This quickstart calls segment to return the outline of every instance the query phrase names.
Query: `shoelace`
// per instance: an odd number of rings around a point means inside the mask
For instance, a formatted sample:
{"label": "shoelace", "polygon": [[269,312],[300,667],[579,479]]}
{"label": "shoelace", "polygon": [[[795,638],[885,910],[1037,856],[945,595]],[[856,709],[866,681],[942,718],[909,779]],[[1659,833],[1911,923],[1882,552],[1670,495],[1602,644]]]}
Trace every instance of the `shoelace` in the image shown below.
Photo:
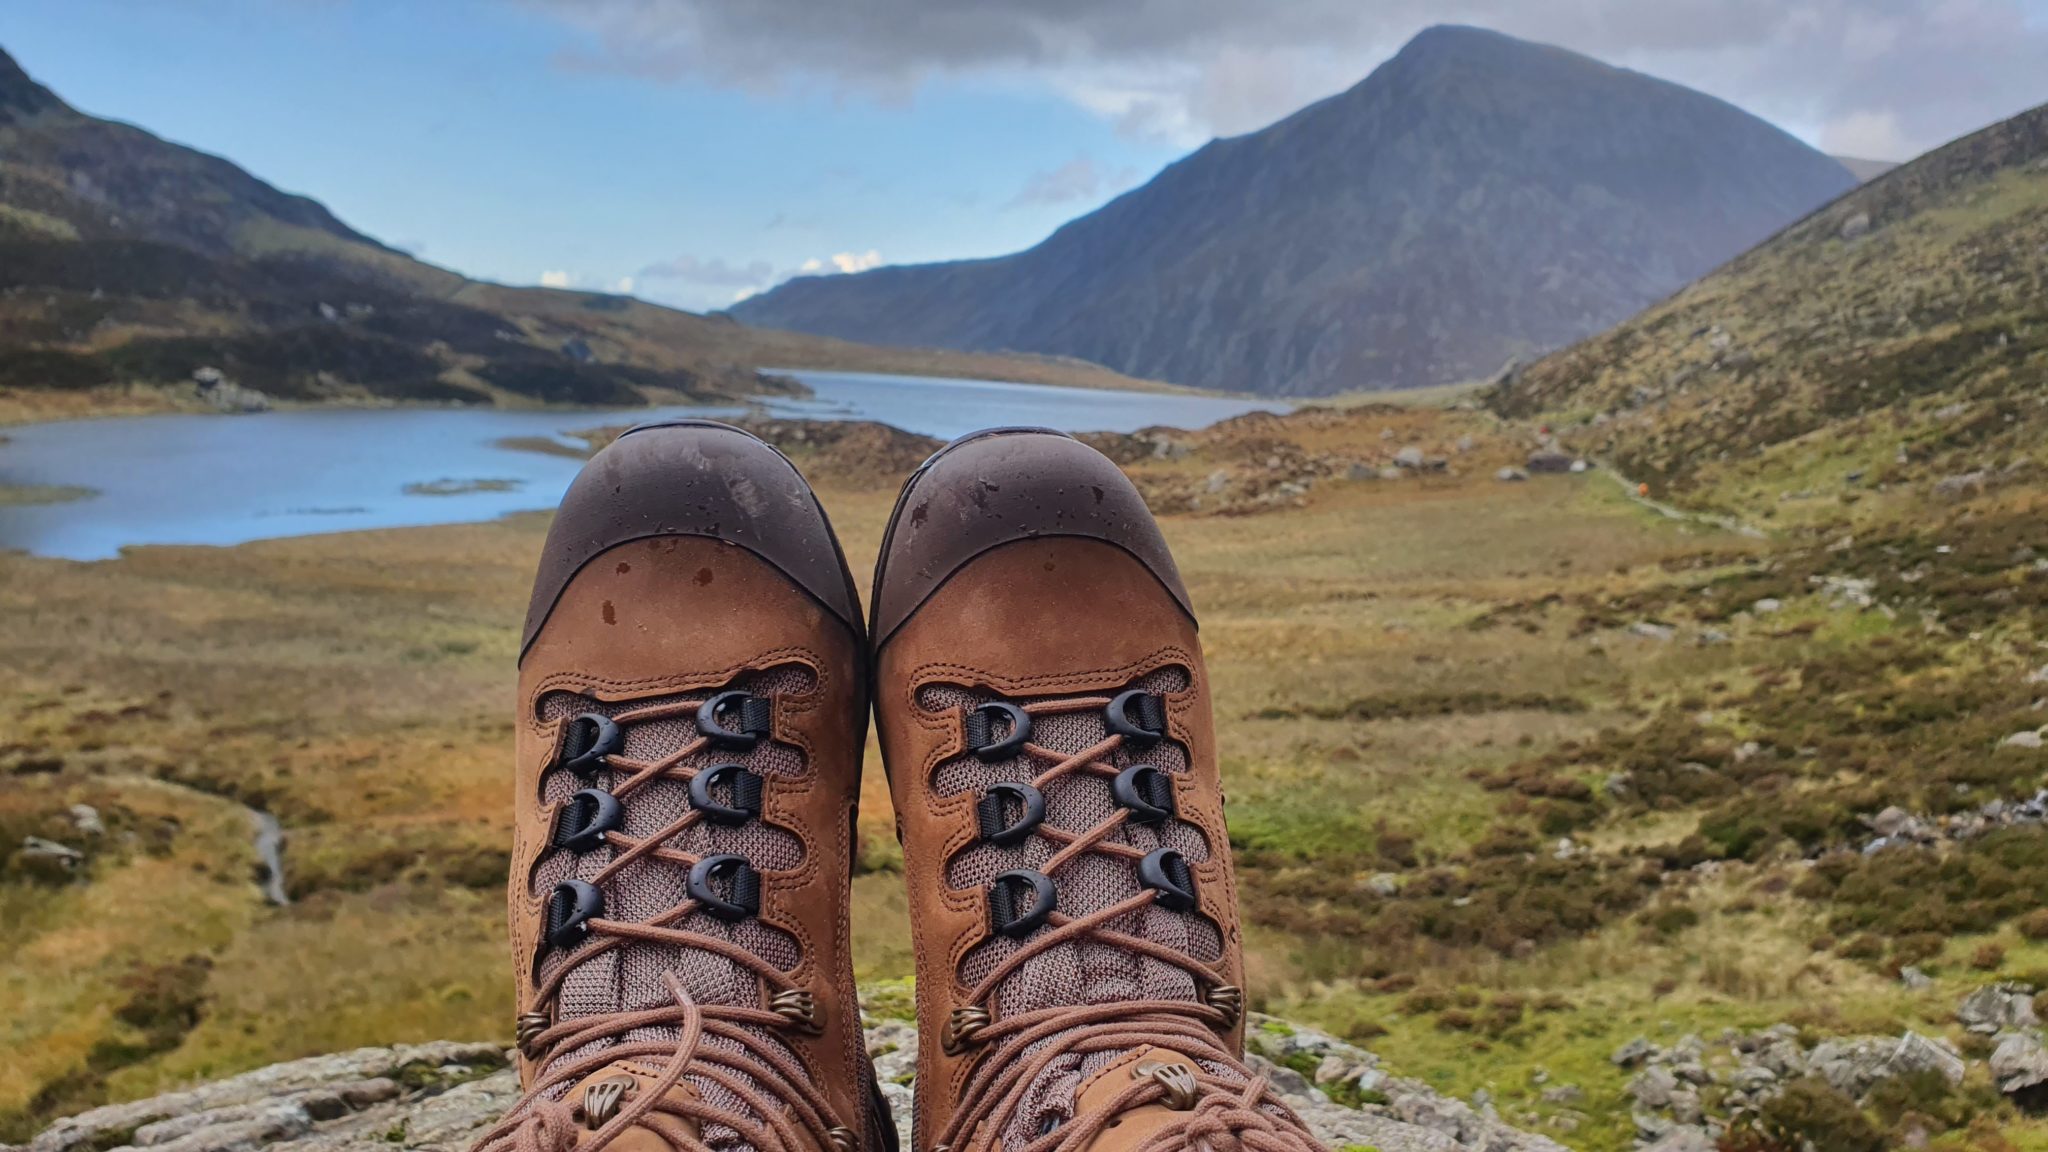
{"label": "shoelace", "polygon": [[[688,1122],[724,1125],[759,1152],[800,1152],[837,1147],[828,1104],[801,1067],[745,1025],[761,1025],[780,1019],[767,1011],[697,1005],[672,973],[664,977],[676,1006],[589,1018],[550,1028],[551,1041],[579,1046],[633,1029],[674,1023],[681,1029],[677,1040],[624,1042],[555,1063],[520,1104],[476,1142],[476,1152],[558,1152],[575,1146],[586,1125],[579,1103],[551,1098],[551,1093],[613,1063],[638,1057],[663,1057],[660,1075],[585,1139],[578,1152],[595,1152],[635,1125],[651,1129],[678,1152],[712,1152],[709,1145],[689,1129]],[[752,1111],[751,1117],[709,1105],[689,1094],[671,1093],[687,1076],[704,1078],[729,1090]],[[704,1043],[708,1037],[728,1041],[731,1047]]]}
{"label": "shoelace", "polygon": [[[937,1140],[940,1149],[962,1148],[966,1137],[982,1128],[997,1134],[1005,1130],[1040,1076],[1064,1057],[1127,1051],[1149,1045],[1176,1051],[1195,1063],[1185,1070],[1195,1099],[1170,1099],[1182,1113],[1139,1145],[1137,1152],[1195,1147],[1217,1152],[1323,1152],[1320,1146],[1264,1078],[1253,1076],[1220,1040],[1236,1023],[1238,1013],[1203,1001],[1153,1000],[1044,1008],[993,1019],[986,1006],[1005,980],[1042,953],[1086,938],[1188,971],[1198,987],[1207,976],[1183,951],[1109,926],[1161,900],[1161,891],[1149,889],[1078,918],[1051,910],[1041,930],[1008,955],[977,983],[948,1026],[949,1041],[1003,1043],[1014,1059],[986,1058],[971,1076],[951,1120]],[[1137,1078],[1103,1107],[1030,1141],[1020,1152],[1062,1152],[1083,1147],[1122,1111],[1177,1096],[1163,1078]],[[1080,834],[1039,823],[1031,831],[1061,845],[1038,871],[1047,877],[1086,852],[1099,852],[1135,864],[1149,856],[1144,850],[1109,839],[1132,818],[1131,808],[1121,807]],[[1071,756],[1024,740],[1017,749],[1026,757],[1053,763],[1031,782],[1039,792],[1071,774],[1117,777],[1122,771],[1106,760],[1130,738],[1114,731],[1097,743]],[[1028,718],[1117,707],[1125,697],[1092,696],[1011,705]],[[968,1036],[960,1036],[956,1026],[964,1015],[975,1022]],[[1240,1078],[1217,1075],[1208,1065],[1232,1069]]]}
{"label": "shoelace", "polygon": [[[557,1152],[574,1147],[587,1126],[576,1103],[553,1096],[612,1063],[637,1058],[663,1058],[661,1077],[585,1137],[577,1152],[597,1152],[635,1124],[651,1128],[679,1152],[710,1152],[709,1146],[682,1124],[685,1119],[727,1127],[758,1152],[807,1152],[800,1132],[812,1137],[809,1147],[829,1151],[851,1147],[851,1132],[831,1118],[831,1106],[799,1063],[762,1031],[811,1026],[810,997],[775,966],[733,942],[673,927],[706,907],[702,901],[690,898],[648,921],[626,921],[590,916],[585,942],[551,965],[537,986],[536,1005],[554,1004],[569,974],[600,955],[631,941],[708,951],[758,976],[778,1010],[734,1005],[698,1005],[673,972],[661,977],[677,1003],[672,1007],[593,1014],[557,1023],[519,1038],[524,1053],[574,1053],[552,1061],[520,1102],[475,1144],[475,1152]],[[635,861],[652,857],[690,870],[706,859],[665,845],[708,817],[694,804],[664,829],[637,839],[615,828],[603,833],[605,843],[621,851],[588,882],[600,886]],[[701,731],[677,750],[655,762],[637,762],[615,752],[603,758],[606,768],[628,774],[608,794],[622,804],[656,779],[692,782],[701,773],[683,764],[714,745]],[[623,712],[612,719],[620,728],[698,714],[707,701],[691,698]],[[670,1091],[689,1076],[723,1086],[753,1114],[748,1116]],[[667,1025],[680,1027],[676,1040],[626,1040],[634,1030]]]}

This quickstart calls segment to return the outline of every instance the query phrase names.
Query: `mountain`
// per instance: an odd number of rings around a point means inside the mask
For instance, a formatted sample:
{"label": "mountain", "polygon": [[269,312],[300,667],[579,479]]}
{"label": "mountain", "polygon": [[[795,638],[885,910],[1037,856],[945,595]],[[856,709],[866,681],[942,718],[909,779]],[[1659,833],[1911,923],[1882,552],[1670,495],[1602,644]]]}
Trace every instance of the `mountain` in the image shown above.
{"label": "mountain", "polygon": [[1955,498],[2041,474],[2040,446],[2048,430],[2048,104],[1933,151],[1877,179],[1622,326],[1532,365],[1496,387],[1490,403],[1505,416],[1546,416],[1584,448],[1606,456],[1625,473],[1695,502],[1793,515],[1928,496]]}
{"label": "mountain", "polygon": [[1626,318],[1856,184],[1844,167],[1757,118],[1705,95],[1561,50],[1466,27],[1427,29],[1357,86],[1250,135],[1213,141],[1101,209],[1069,223],[1033,249],[1005,257],[794,280],[732,309],[747,324],[903,344],[1061,353],[1184,384],[1290,395],[1411,387],[1492,375],[1508,359],[1557,347]]}
{"label": "mountain", "polygon": [[213,368],[244,388],[299,401],[426,400],[470,403],[635,405],[654,401],[729,400],[797,385],[758,374],[756,367],[836,368],[1096,385],[1139,384],[1090,365],[1058,360],[882,349],[811,337],[751,331],[722,317],[706,318],[614,295],[486,285],[416,260],[351,228],[314,199],[282,192],[224,159],[162,140],[142,129],[78,113],[0,51],[0,418],[193,400],[195,371]]}

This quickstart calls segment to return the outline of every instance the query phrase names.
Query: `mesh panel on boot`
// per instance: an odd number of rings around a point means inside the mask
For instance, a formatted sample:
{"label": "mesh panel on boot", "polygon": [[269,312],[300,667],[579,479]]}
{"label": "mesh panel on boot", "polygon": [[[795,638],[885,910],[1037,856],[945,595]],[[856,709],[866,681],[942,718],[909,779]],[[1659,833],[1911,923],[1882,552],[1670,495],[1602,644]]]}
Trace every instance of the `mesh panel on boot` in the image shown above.
{"label": "mesh panel on boot", "polygon": [[[630,940],[577,967],[562,982],[557,1011],[560,1020],[671,1005],[673,999],[661,977],[674,971],[698,1004],[762,1005],[759,979],[741,966],[699,949]],[[802,845],[790,831],[751,819],[732,827],[701,821],[664,845],[699,857],[717,853],[737,853],[762,872],[786,871],[801,864]],[[604,885],[607,919],[645,921],[671,910],[687,899],[687,866],[644,857],[623,868]],[[730,941],[786,972],[802,960],[794,937],[753,918],[730,924],[699,912],[673,926],[682,930]],[[636,789],[624,800],[626,835],[641,839],[658,834],[691,808],[686,782],[660,778]],[[709,749],[684,758],[679,765],[698,770],[733,761],[772,781],[800,779],[809,769],[797,748],[765,739],[749,750]],[[693,715],[623,723],[625,758],[642,764],[666,761],[698,737]],[[569,692],[549,693],[539,704],[540,718],[550,723],[590,711],[618,718],[684,700],[702,700],[708,691],[618,703],[602,702]],[[607,845],[579,857],[563,849],[544,852],[533,871],[532,891],[541,898],[565,877],[592,879],[618,855]],[[815,674],[799,665],[744,675],[729,686],[763,696],[799,697],[817,689]],[[631,775],[630,771],[605,769],[587,784],[568,771],[551,771],[542,778],[542,799],[553,805],[583,787],[614,789]],[[737,1110],[741,1103],[729,1090],[704,1078],[689,1077],[708,1105]],[[737,1145],[737,1134],[727,1127],[707,1124],[703,1138],[715,1148]],[[626,1040],[677,1040],[677,1029],[663,1027],[634,1030]],[[711,1037],[703,1044],[737,1052],[739,1045]],[[756,1030],[791,1056],[795,1057],[773,1032]],[[582,1054],[563,1052],[556,1059]]]}
{"label": "mesh panel on boot", "polygon": [[[1102,943],[1086,941],[1053,948],[1034,957],[1002,982],[990,1006],[1001,1016],[1058,1006],[1089,1005],[1145,999],[1195,1000],[1200,991],[1186,970]],[[1054,873],[1062,913],[1079,917],[1132,897],[1141,891],[1135,863],[1088,852]],[[1118,1055],[1060,1060],[1038,1079],[1004,1133],[1005,1144],[1023,1144],[1036,1137],[1046,1117],[1070,1118],[1074,1094],[1084,1077]],[[1223,940],[1218,926],[1204,916],[1149,906],[1111,923],[1113,929],[1164,944],[1207,964],[1222,958]],[[1019,868],[1039,869],[1059,848],[1047,837],[1033,836],[1010,848],[977,841],[947,862],[947,886],[960,890],[984,889],[1000,871]],[[1047,825],[1080,835],[1117,812],[1107,776],[1072,772],[1044,787]],[[1023,755],[990,764],[969,753],[943,762],[934,772],[932,787],[938,795],[978,794],[996,782],[1032,782],[1055,762]],[[1050,751],[1072,756],[1102,742],[1109,734],[1101,709],[1033,716],[1031,743]],[[1151,826],[1126,821],[1109,839],[1141,850],[1172,847],[1193,863],[1210,859],[1211,848],[1201,830],[1183,820]],[[1104,760],[1118,769],[1146,763],[1175,776],[1189,771],[1188,751],[1176,741],[1163,740],[1146,749],[1120,746]],[[918,707],[937,714],[1002,698],[1022,704],[1032,701],[954,685],[927,685],[918,692]],[[1020,946],[1022,942],[994,934],[970,950],[962,963],[961,980],[975,986]],[[1169,667],[1141,678],[1129,686],[1162,695],[1187,690],[1191,678],[1185,668]]]}

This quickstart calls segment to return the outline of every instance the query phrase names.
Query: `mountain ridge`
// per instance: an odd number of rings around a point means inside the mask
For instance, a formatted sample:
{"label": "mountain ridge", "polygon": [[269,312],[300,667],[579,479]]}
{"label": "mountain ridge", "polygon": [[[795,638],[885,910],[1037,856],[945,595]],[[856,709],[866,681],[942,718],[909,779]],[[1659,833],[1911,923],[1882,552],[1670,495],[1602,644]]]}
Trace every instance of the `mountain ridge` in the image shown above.
{"label": "mountain ridge", "polygon": [[1626,473],[1698,504],[1768,510],[1773,516],[1830,518],[1929,495],[1946,483],[1958,497],[2016,481],[2013,469],[2040,468],[2036,451],[2048,363],[2048,104],[1950,143],[1873,180],[1623,325],[1545,358],[1501,382],[1488,401],[1503,416],[1548,419],[1585,448],[1612,459]]}
{"label": "mountain ridge", "polygon": [[1289,395],[1424,385],[1491,375],[1504,362],[1588,335],[1658,299],[1855,184],[1844,167],[1729,103],[1566,51],[1478,29],[1444,26],[1426,30],[1360,83],[1253,133],[1212,141],[1163,169],[1152,181],[1063,226],[1033,248],[1007,256],[791,281],[730,310],[746,324],[925,345],[1061,353],[1198,386]]}
{"label": "mountain ridge", "polygon": [[[1080,363],[864,346],[847,342],[751,331],[720,317],[698,316],[623,296],[488,284],[414,259],[349,226],[316,199],[278,189],[225,158],[162,139],[144,128],[80,113],[0,49],[0,420],[207,404],[205,381],[219,378],[285,401],[633,405],[694,400],[734,402],[762,393],[801,390],[792,380],[761,377],[757,367],[830,368],[1101,386],[1146,387],[1146,383]],[[235,390],[209,394],[216,405],[247,394]]]}

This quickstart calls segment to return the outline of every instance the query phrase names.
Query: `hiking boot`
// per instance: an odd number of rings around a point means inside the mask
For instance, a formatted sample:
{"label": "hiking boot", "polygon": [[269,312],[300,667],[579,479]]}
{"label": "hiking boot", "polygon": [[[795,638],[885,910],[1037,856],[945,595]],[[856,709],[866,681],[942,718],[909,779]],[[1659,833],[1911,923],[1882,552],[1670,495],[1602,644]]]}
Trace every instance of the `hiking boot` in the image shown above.
{"label": "hiking boot", "polygon": [[1217,771],[1208,684],[1192,611],[1175,564],[1139,493],[1109,460],[1071,438],[1039,429],[1001,429],[958,440],[927,461],[905,488],[885,537],[873,592],[877,719],[900,825],[915,946],[920,1034],[916,1129],[919,1152],[1004,1152],[1254,1145],[1263,1152],[1321,1149],[1268,1086],[1242,1064],[1243,999],[1240,930]]}
{"label": "hiking boot", "polygon": [[895,1133],[867,1059],[851,971],[848,910],[854,823],[868,704],[862,624],[852,580],[822,508],[790,462],[748,433],[704,420],[635,427],[592,459],[569,488],[543,551],[522,641],[516,722],[515,831],[509,893],[523,1099],[478,1145],[495,1151],[749,1149],[759,1152],[895,1152]]}

